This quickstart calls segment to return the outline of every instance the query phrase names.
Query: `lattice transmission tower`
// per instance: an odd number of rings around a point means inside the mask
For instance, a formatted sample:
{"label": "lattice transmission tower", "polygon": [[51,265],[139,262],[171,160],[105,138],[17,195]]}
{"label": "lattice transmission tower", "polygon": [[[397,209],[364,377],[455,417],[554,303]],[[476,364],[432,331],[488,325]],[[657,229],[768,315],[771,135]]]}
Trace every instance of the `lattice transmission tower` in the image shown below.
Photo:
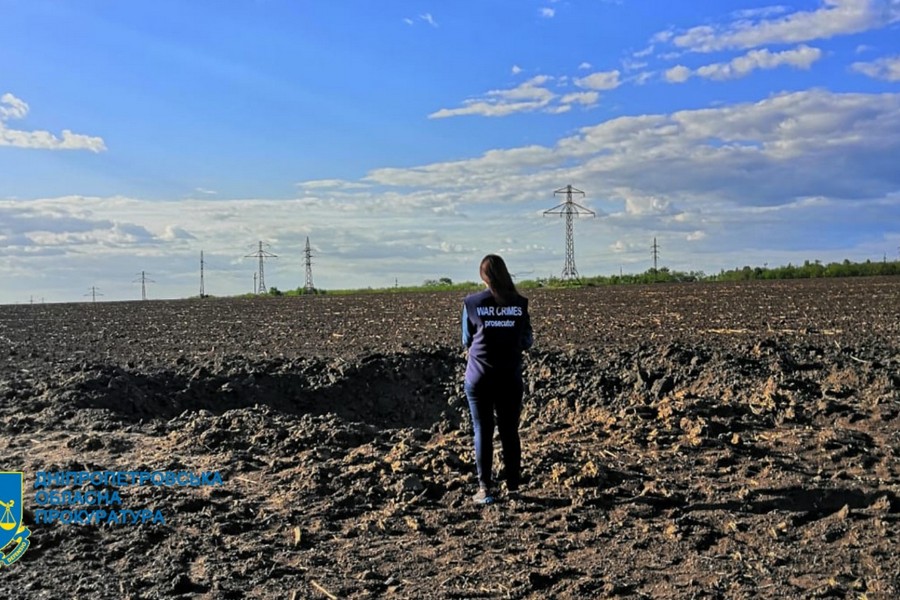
{"label": "lattice transmission tower", "polygon": [[[264,243],[260,240],[257,252],[244,256],[247,257],[251,257],[258,258],[258,275],[255,279],[256,291],[257,294],[264,294],[268,291],[265,284],[264,271],[264,262],[266,258],[274,258],[278,256],[264,249]],[[269,246],[267,243],[265,246]]]}
{"label": "lattice transmission tower", "polygon": [[96,286],[91,286],[88,292],[83,296],[90,296],[92,299],[92,303],[96,303],[97,296],[103,296],[103,295]]}
{"label": "lattice transmission tower", "polygon": [[659,246],[657,242],[657,238],[653,237],[653,242],[651,246],[651,254],[653,261],[653,270],[655,274],[658,270]]}
{"label": "lattice transmission tower", "polygon": [[205,264],[204,257],[204,253],[201,249],[200,256],[200,292],[199,297],[202,299],[206,297],[205,290],[204,274]]}
{"label": "lattice transmission tower", "polygon": [[313,284],[312,271],[312,251],[310,245],[309,238],[307,235],[304,253],[305,271],[305,282],[304,289],[305,293],[310,294],[315,293],[315,289]]}
{"label": "lattice transmission tower", "polygon": [[146,273],[142,271],[139,278],[133,281],[133,283],[140,282],[141,284],[141,300],[147,300],[146,283],[155,283],[155,281],[151,279],[147,278]]}
{"label": "lattice transmission tower", "polygon": [[562,273],[562,280],[577,280],[579,276],[575,265],[574,246],[574,232],[573,219],[583,215],[596,216],[596,213],[574,202],[573,195],[578,194],[584,197],[586,193],[570,186],[554,191],[554,196],[565,193],[566,201],[544,212],[543,215],[553,215],[566,216],[566,248],[565,263]]}

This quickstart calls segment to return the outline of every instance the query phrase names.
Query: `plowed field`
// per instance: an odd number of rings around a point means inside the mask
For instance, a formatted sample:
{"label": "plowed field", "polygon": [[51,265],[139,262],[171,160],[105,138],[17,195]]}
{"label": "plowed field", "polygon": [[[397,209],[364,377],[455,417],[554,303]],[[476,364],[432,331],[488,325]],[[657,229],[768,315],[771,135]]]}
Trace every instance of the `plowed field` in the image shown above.
{"label": "plowed field", "polygon": [[[447,293],[2,306],[0,312],[0,470],[25,472],[24,504],[32,545],[16,564],[0,569],[0,597],[37,599],[86,598],[605,598],[628,599],[811,598],[900,599],[900,278],[618,287],[528,292],[537,345],[526,357],[527,394],[521,423],[526,483],[520,495],[480,508],[469,500],[476,487],[470,427],[462,386],[464,358],[459,339],[460,294]],[[36,472],[219,472],[222,486],[148,485],[101,488],[121,495],[120,506],[47,506],[34,487]],[[40,510],[159,510],[166,523],[35,523]],[[92,484],[56,486],[55,492],[97,492]]]}

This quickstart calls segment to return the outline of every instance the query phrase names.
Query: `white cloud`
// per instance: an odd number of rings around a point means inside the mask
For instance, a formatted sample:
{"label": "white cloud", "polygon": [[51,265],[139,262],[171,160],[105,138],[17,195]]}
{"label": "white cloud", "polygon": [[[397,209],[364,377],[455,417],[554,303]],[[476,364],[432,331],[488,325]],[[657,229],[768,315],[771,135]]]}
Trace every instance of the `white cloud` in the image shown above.
{"label": "white cloud", "polygon": [[591,63],[587,62],[583,62],[578,66],[578,70],[590,70],[592,67]]}
{"label": "white cloud", "polygon": [[[573,103],[589,106],[596,102],[597,97],[575,94],[560,95],[550,90],[547,86],[554,82],[565,84],[564,80],[545,75],[537,75],[513,88],[488,91],[481,97],[464,100],[463,106],[456,108],[443,108],[427,116],[432,119],[436,119],[470,115],[493,117],[501,117],[513,114],[540,111],[550,114],[559,114],[570,110]],[[587,101],[593,99],[592,103]]]}
{"label": "white cloud", "polygon": [[650,42],[651,42],[650,47],[652,48],[654,44],[659,43],[667,43],[672,40],[675,35],[675,30],[670,28],[666,30],[658,32],[652,36]]}
{"label": "white cloud", "polygon": [[451,109],[441,109],[428,115],[428,118],[437,119],[471,115],[490,117],[501,117],[522,112],[533,112],[547,105],[536,102],[520,102],[516,103],[496,102],[490,102],[482,100],[466,100],[463,107]]}
{"label": "white cloud", "polygon": [[642,69],[647,67],[648,63],[645,61],[636,61],[625,57],[622,61],[623,68],[627,71],[633,71]]}
{"label": "white cloud", "polygon": [[664,61],[669,61],[677,59],[683,56],[685,54],[682,52],[667,52],[665,53],[661,53],[657,58]]}
{"label": "white cloud", "polygon": [[575,84],[580,87],[595,90],[611,90],[621,86],[620,73],[617,69],[612,71],[596,72],[582,78],[575,79]]}
{"label": "white cloud", "polygon": [[561,103],[554,106],[549,107],[544,111],[550,114],[561,114],[566,113],[571,111],[572,105],[571,103]]}
{"label": "white cloud", "polygon": [[895,0],[821,0],[819,8],[809,11],[797,11],[778,18],[769,18],[772,14],[752,14],[721,26],[706,25],[694,27],[680,34],[669,31],[656,34],[654,41],[671,41],[678,47],[697,52],[710,52],[722,50],[751,48],[769,44],[780,44],[797,43],[853,34],[884,27],[900,20],[900,7]]}
{"label": "white cloud", "polygon": [[893,82],[900,81],[900,55],[884,57],[871,62],[856,62],[851,65],[851,70],[868,76],[872,78]]}
{"label": "white cloud", "polygon": [[182,227],[175,225],[167,225],[159,238],[166,241],[185,240],[192,240],[197,238]]}
{"label": "white cloud", "polygon": [[579,92],[567,94],[562,97],[560,101],[563,105],[574,104],[580,104],[586,106],[592,106],[596,105],[599,99],[599,93],[594,91],[588,92]]}
{"label": "white cloud", "polygon": [[75,134],[68,130],[63,130],[61,139],[46,131],[20,131],[6,128],[0,122],[0,146],[10,146],[22,148],[57,150],[87,150],[97,153],[107,150],[102,138]]}
{"label": "white cloud", "polygon": [[10,93],[5,93],[0,98],[0,121],[4,121],[10,119],[21,119],[25,117],[29,110],[29,106],[23,101]]}
{"label": "white cloud", "polygon": [[88,150],[96,153],[107,150],[102,138],[73,133],[67,129],[62,131],[61,138],[49,132],[40,130],[34,131],[27,131],[12,129],[6,126],[7,121],[25,118],[30,110],[28,104],[10,93],[5,93],[0,98],[0,146],[9,146],[23,148],[57,150]]}
{"label": "white cloud", "polygon": [[[374,170],[367,175],[366,181],[382,185],[403,187],[459,189],[469,187],[501,177],[512,178],[519,174],[521,169],[537,169],[550,167],[559,160],[551,149],[541,146],[533,145],[506,150],[491,150],[479,157],[465,160],[432,164],[414,168],[384,168]],[[509,185],[500,182],[500,186]]]}
{"label": "white cloud", "polygon": [[622,189],[619,194],[625,198],[625,213],[629,215],[636,215],[640,216],[653,215],[666,215],[678,212],[667,198],[654,195],[648,196],[633,193],[630,189]]}
{"label": "white cloud", "polygon": [[648,71],[637,74],[631,78],[635,85],[643,85],[647,83],[652,80],[656,73],[651,71]]}
{"label": "white cloud", "polygon": [[[900,151],[900,95],[832,94],[821,90],[778,95],[760,102],[658,115],[623,117],[582,129],[578,135],[560,140],[554,147],[533,146],[485,153],[481,158],[428,165],[411,169],[379,169],[369,174],[367,180],[381,185],[449,189],[467,189],[502,181],[505,188],[550,186],[554,180],[596,181],[597,187],[631,189],[632,198],[689,198],[678,203],[713,200],[770,204],[789,202],[794,196],[863,197],[884,194],[900,186],[892,156]],[[826,176],[821,165],[830,165]]]}
{"label": "white cloud", "polygon": [[299,188],[307,190],[330,189],[340,189],[344,190],[349,189],[359,189],[369,187],[364,184],[337,179],[322,179],[320,180],[309,180],[296,184]]}
{"label": "white cloud", "polygon": [[418,22],[423,22],[437,29],[438,24],[431,13],[425,13],[419,15],[415,18],[407,17],[403,18],[403,22],[408,25],[411,26],[415,25]]}
{"label": "white cloud", "polygon": [[154,236],[146,229],[139,225],[116,223],[109,227],[100,228],[87,231],[63,232],[48,231],[39,229],[25,234],[30,241],[39,246],[67,246],[71,247],[84,246],[99,246],[105,248],[135,247],[151,242]]}
{"label": "white cloud", "polygon": [[681,83],[687,81],[690,77],[692,73],[690,69],[682,65],[678,65],[665,71],[664,76],[667,81],[673,83]]}
{"label": "white cloud", "polygon": [[609,245],[609,249],[614,253],[619,254],[626,252],[632,249],[622,240],[616,240],[615,242]]}
{"label": "white cloud", "polygon": [[545,75],[539,75],[534,77],[514,88],[506,90],[491,90],[486,95],[500,98],[506,100],[533,100],[542,102],[547,101],[555,95],[543,86],[551,82],[553,78]]}
{"label": "white cloud", "polygon": [[775,5],[773,6],[764,7],[753,9],[748,9],[738,10],[731,14],[737,19],[747,19],[771,17],[782,14],[791,10],[787,7],[782,5]]}
{"label": "white cloud", "polygon": [[[616,119],[583,131],[579,136],[560,141],[559,152],[587,159],[586,167],[601,175],[606,188],[617,183],[640,189],[642,195],[671,197],[680,190],[694,202],[702,198],[766,205],[785,203],[796,197],[818,195],[829,197],[858,198],[883,195],[900,187],[900,182],[889,157],[900,150],[900,138],[891,139],[900,129],[900,95],[831,94],[822,90],[779,95],[757,103],[675,113],[668,117],[660,115]],[[829,165],[827,176],[821,165]]]}
{"label": "white cloud", "polygon": [[781,66],[788,66],[799,69],[809,69],[813,63],[821,58],[822,54],[820,49],[803,45],[794,49],[773,53],[767,49],[753,50],[742,56],[737,57],[726,63],[715,63],[699,67],[693,71],[683,65],[678,65],[665,71],[665,80],[671,83],[682,83],[694,76],[721,81],[742,78],[757,70],[768,70],[777,68]]}
{"label": "white cloud", "polygon": [[720,81],[745,77],[756,70],[768,70],[783,66],[788,66],[799,69],[808,70],[812,64],[821,58],[822,54],[820,49],[803,45],[794,49],[773,53],[767,49],[753,50],[742,56],[737,57],[726,63],[716,63],[700,67],[693,72],[697,76]]}
{"label": "white cloud", "polygon": [[540,11],[540,15],[544,18],[553,18],[555,15],[555,9],[551,8],[542,8]]}
{"label": "white cloud", "polygon": [[[588,107],[596,105],[600,95],[583,93],[558,93],[550,89],[550,84],[554,84],[555,89],[567,88],[571,83],[580,88],[595,91],[617,89],[622,83],[619,70],[597,72],[572,80],[567,76],[552,77],[547,75],[537,75],[513,88],[491,90],[477,97],[469,98],[463,101],[461,106],[453,108],[442,108],[428,115],[429,119],[438,119],[471,115],[490,117],[502,117],[518,113],[541,112],[549,114],[560,114],[570,111],[573,105]],[[518,65],[514,65],[511,71],[515,75],[523,71]],[[590,63],[584,62],[579,65],[579,69],[591,69]]]}

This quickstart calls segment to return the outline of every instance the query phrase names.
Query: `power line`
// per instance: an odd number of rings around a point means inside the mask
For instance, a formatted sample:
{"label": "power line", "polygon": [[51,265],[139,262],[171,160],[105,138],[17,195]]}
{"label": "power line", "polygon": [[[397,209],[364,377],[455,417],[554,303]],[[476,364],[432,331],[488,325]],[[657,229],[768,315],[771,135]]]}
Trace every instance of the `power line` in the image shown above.
{"label": "power line", "polygon": [[597,216],[594,212],[578,204],[573,201],[573,194],[580,194],[583,198],[586,194],[568,184],[566,187],[555,191],[554,196],[565,193],[566,201],[544,212],[543,215],[566,215],[566,249],[565,264],[562,273],[562,280],[575,280],[579,279],[574,257],[574,238],[573,217],[584,215]]}
{"label": "power line", "polygon": [[264,243],[260,240],[257,252],[244,256],[258,258],[258,276],[255,276],[254,281],[254,287],[257,294],[265,294],[267,291],[265,284],[264,269],[264,260],[267,258],[274,258],[278,256],[263,249]]}

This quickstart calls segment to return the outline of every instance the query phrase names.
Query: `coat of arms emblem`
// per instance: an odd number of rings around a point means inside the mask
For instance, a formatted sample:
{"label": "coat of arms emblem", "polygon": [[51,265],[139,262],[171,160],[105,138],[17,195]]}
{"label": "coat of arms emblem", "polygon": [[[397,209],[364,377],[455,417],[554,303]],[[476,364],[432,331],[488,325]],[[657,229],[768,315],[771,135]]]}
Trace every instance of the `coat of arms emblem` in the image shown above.
{"label": "coat of arms emblem", "polygon": [[23,472],[0,472],[0,567],[10,565],[21,557],[30,544],[30,530],[22,523],[23,511]]}

